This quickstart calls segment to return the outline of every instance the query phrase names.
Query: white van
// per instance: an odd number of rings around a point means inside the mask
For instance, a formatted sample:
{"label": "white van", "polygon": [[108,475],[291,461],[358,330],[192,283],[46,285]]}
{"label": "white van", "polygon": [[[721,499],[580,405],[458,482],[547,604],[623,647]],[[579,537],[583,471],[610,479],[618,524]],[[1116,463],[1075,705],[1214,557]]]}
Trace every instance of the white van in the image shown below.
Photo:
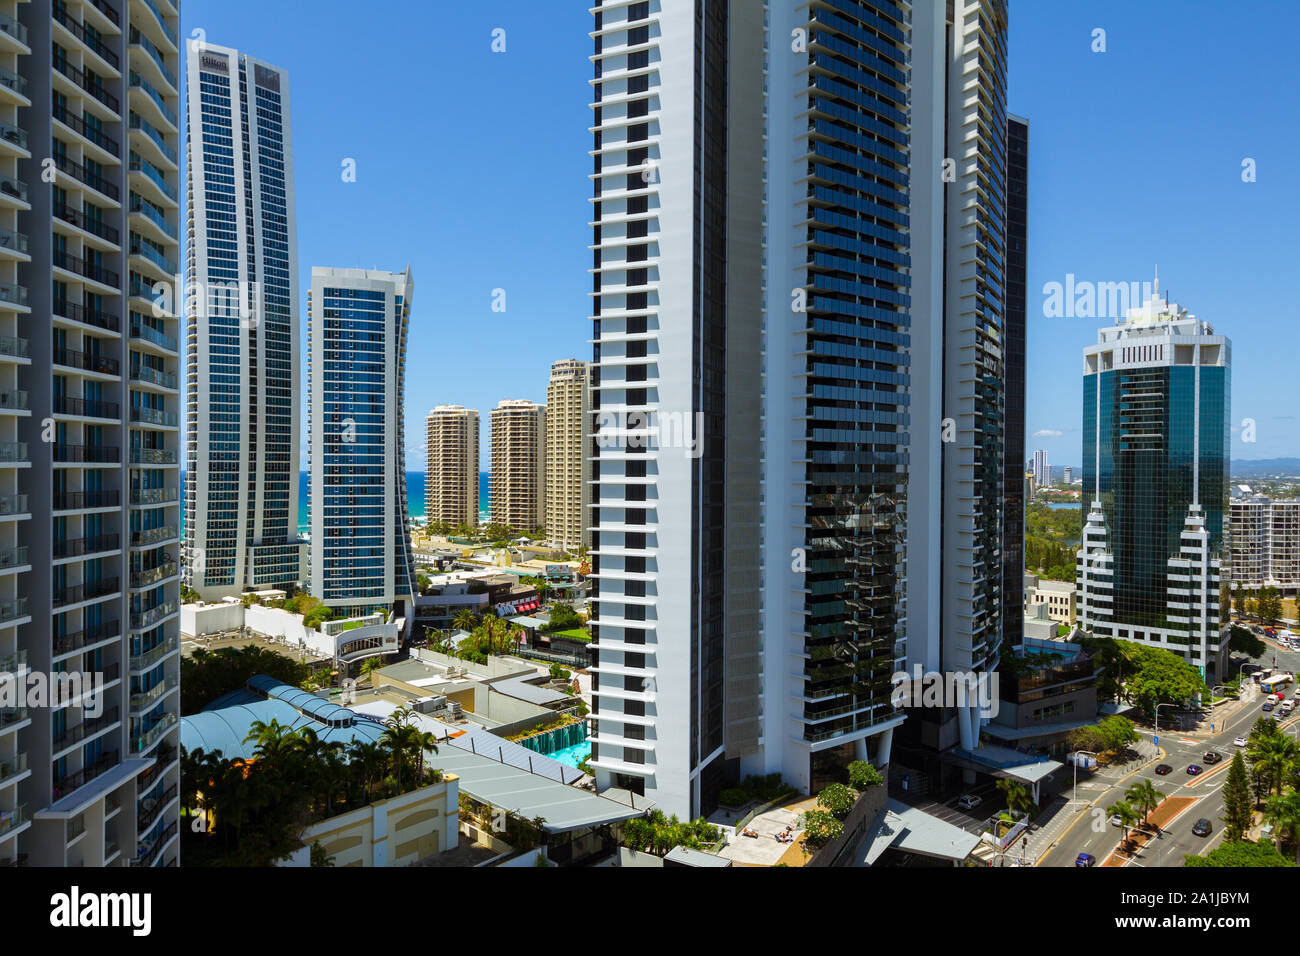
{"label": "white van", "polygon": [[1295,707],[1295,703],[1294,699],[1286,699],[1281,705],[1280,710],[1281,716],[1286,716],[1290,714]]}

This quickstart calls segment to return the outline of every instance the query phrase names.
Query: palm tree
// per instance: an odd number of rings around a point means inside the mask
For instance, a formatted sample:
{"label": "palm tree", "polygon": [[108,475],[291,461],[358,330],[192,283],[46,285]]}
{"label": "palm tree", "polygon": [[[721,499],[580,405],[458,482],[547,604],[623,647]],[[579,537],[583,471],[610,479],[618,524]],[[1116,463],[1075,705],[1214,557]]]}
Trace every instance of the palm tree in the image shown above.
{"label": "palm tree", "polygon": [[1284,796],[1278,795],[1270,797],[1265,806],[1263,819],[1274,828],[1274,832],[1276,848],[1281,852],[1284,836],[1295,845],[1297,863],[1300,865],[1300,793],[1293,790]]}
{"label": "palm tree", "polygon": [[1109,816],[1119,818],[1120,825],[1123,829],[1125,843],[1129,842],[1129,830],[1139,822],[1141,818],[1137,810],[1129,803],[1124,800],[1111,805],[1107,810]]}
{"label": "palm tree", "polygon": [[1139,810],[1143,819],[1161,803],[1162,794],[1149,779],[1145,779],[1130,786],[1125,793],[1125,799]]}
{"label": "palm tree", "polygon": [[1028,790],[1024,785],[1017,781],[1009,779],[1001,779],[996,783],[996,788],[1003,793],[1009,810],[1016,812],[1027,812],[1033,802]]}
{"label": "palm tree", "polygon": [[470,609],[466,608],[458,612],[455,616],[452,623],[455,628],[472,632],[479,626],[479,618]]}
{"label": "palm tree", "polygon": [[431,750],[434,754],[438,753],[435,736],[432,732],[415,730],[415,734],[413,738],[413,742],[417,748],[417,778],[422,784],[424,777],[424,764],[426,752]]}
{"label": "palm tree", "polygon": [[1269,790],[1281,795],[1285,784],[1296,767],[1300,752],[1294,739],[1280,734],[1274,734],[1257,739],[1247,751],[1247,760],[1252,764],[1252,768],[1263,774],[1270,784]]}

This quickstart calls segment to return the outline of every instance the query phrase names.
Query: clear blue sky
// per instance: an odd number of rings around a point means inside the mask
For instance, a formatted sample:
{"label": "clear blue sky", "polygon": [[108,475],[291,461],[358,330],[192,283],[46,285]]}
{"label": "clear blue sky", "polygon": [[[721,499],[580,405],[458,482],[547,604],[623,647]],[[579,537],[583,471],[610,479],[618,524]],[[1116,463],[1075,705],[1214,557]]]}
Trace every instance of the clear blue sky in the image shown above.
{"label": "clear blue sky", "polygon": [[[502,397],[543,400],[551,360],[590,356],[589,278],[590,16],[582,0],[479,0],[473,4],[401,0],[366,6],[340,0],[317,0],[307,9],[283,0],[182,0],[183,32],[272,61],[290,74],[303,312],[312,265],[412,268],[416,283],[407,371],[407,467],[423,470],[423,415],[437,403],[456,403],[479,409],[484,418],[483,453],[487,456],[487,413]],[[1258,442],[1243,446],[1234,434],[1233,458],[1300,456],[1300,426],[1296,419],[1300,359],[1296,277],[1300,272],[1300,86],[1295,79],[1293,38],[1300,33],[1300,4],[1242,1],[1228,14],[1210,0],[1092,0],[1086,6],[1041,0],[1011,0],[1009,109],[1031,121],[1027,452],[1044,447],[1055,464],[1080,464],[1081,352],[1106,320],[1043,317],[1043,285],[1053,280],[1148,281],[1158,263],[1162,289],[1233,340],[1233,419],[1255,418]],[[1257,182],[1242,183],[1240,165],[1247,156],[1257,161]],[[1091,52],[1094,28],[1105,29],[1106,53]],[[356,160],[357,182],[342,181],[342,162]],[[506,52],[490,50],[495,28],[505,29]],[[506,290],[506,312],[490,309],[496,288]]]}

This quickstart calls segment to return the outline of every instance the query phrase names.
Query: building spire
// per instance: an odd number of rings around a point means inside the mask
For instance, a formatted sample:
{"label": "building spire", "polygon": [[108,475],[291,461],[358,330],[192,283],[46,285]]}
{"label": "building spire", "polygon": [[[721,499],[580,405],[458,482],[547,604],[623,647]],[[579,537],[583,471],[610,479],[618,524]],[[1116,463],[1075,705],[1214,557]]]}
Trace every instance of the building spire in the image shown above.
{"label": "building spire", "polygon": [[1158,267],[1158,263],[1155,267],[1155,275],[1153,289],[1154,297],[1158,299],[1159,297],[1159,288]]}

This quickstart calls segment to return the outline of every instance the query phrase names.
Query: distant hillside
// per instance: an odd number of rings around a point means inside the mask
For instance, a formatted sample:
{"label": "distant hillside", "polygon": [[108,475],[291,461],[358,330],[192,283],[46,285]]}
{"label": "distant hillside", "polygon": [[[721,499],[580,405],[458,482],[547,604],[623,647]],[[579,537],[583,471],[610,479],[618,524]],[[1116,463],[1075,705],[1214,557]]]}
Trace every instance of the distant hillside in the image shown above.
{"label": "distant hillside", "polygon": [[1263,477],[1273,475],[1300,475],[1300,458],[1272,458],[1274,459],[1236,460],[1231,461],[1230,473],[1233,478],[1240,478]]}

